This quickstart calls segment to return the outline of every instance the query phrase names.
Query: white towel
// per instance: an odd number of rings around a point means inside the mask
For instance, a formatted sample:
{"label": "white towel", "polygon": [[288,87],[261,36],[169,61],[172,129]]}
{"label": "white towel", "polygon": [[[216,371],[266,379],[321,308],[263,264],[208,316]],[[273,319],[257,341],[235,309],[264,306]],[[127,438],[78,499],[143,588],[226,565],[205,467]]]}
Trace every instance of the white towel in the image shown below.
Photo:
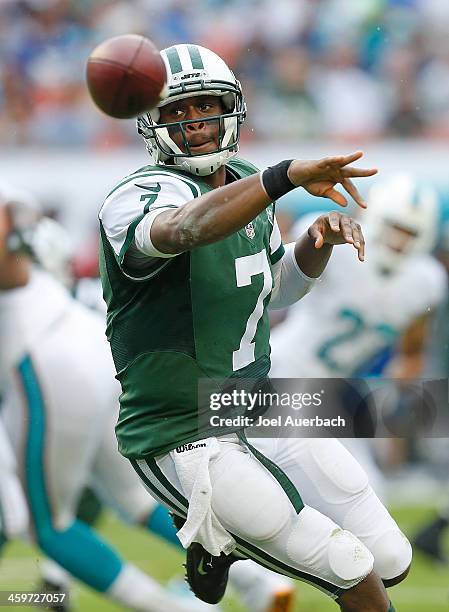
{"label": "white towel", "polygon": [[234,550],[236,543],[234,539],[222,525],[211,508],[212,487],[210,479],[209,468],[209,461],[217,456],[220,451],[220,446],[215,436],[207,439],[188,444],[171,451],[177,474],[185,496],[189,501],[189,508],[186,522],[182,528],[177,534],[182,544],[186,548],[194,541],[200,543],[212,556],[219,556],[221,552],[229,554]]}

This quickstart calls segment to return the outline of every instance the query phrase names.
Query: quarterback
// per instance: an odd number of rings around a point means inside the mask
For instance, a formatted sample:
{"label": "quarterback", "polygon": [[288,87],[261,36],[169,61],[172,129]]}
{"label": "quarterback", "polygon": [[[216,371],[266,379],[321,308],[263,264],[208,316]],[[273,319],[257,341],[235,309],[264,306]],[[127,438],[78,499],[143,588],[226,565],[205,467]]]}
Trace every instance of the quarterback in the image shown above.
{"label": "quarterback", "polygon": [[[334,245],[352,243],[361,262],[364,258],[364,240],[359,224],[336,211],[318,218],[296,242],[283,246],[275,216],[275,199],[300,186],[314,195],[327,197],[344,206],[347,200],[334,186],[339,183],[362,208],[364,203],[350,178],[372,176],[377,170],[354,168],[351,164],[362,156],[361,152],[314,161],[286,160],[260,173],[250,163],[235,157],[246,108],[240,85],[226,64],[214,53],[196,45],[177,45],[161,51],[168,71],[169,95],[157,108],[138,119],[138,128],[155,162],[124,178],[107,197],[100,212],[101,249],[100,265],[107,310],[107,333],[122,389],[120,414],[116,430],[121,452],[129,459],[151,494],[173,510],[181,542],[187,549],[187,578],[194,592],[203,600],[214,604],[224,595],[230,564],[248,557],[275,571],[312,584],[336,600],[343,611],[386,612],[393,609],[384,587],[404,578],[411,560],[408,542],[372,492],[359,466],[348,453],[340,464],[353,478],[336,478],[332,494],[340,502],[338,518],[303,503],[300,484],[289,472],[289,459],[275,443],[267,454],[262,454],[237,425],[220,431],[198,427],[198,384],[201,379],[266,378],[270,368],[268,306],[282,308],[301,299],[324,270]],[[388,545],[393,532],[396,549]],[[357,510],[359,503],[365,504],[361,515]]]}

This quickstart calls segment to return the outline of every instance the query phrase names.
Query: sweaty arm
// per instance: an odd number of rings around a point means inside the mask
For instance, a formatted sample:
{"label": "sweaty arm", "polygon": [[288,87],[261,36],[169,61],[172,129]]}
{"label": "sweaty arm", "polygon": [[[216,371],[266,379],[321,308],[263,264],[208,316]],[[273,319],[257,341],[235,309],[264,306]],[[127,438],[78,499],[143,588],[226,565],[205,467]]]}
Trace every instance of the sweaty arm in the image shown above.
{"label": "sweaty arm", "polygon": [[151,226],[151,242],[161,253],[174,254],[218,241],[239,230],[255,218],[271,203],[295,187],[305,187],[312,195],[330,198],[344,207],[348,202],[334,187],[339,182],[361,206],[365,206],[349,177],[370,176],[377,170],[356,169],[348,165],[362,156],[361,151],[348,156],[338,156],[321,160],[287,160],[264,171],[215,189],[189,202],[181,208],[160,214]]}
{"label": "sweaty arm", "polygon": [[[347,200],[332,187],[339,182],[358,200],[354,187],[347,177],[372,175],[373,170],[356,169],[347,165],[360,157],[361,153],[348,156],[339,156],[316,161],[288,160],[264,171],[212,190],[202,195],[198,191],[198,186],[190,178],[178,176],[177,181],[168,170],[156,168],[142,169],[128,177],[108,195],[99,215],[102,228],[124,273],[130,275],[126,268],[136,269],[149,264],[148,259],[143,263],[143,257],[168,258],[191,249],[218,241],[236,232],[258,216],[269,204],[291,189],[302,186],[314,195],[331,198],[344,206]],[[325,248],[321,253],[313,254],[312,260],[327,261],[329,249]],[[179,182],[185,183],[185,193],[180,193]],[[171,188],[173,198],[168,197]],[[143,278],[143,271],[138,277]]]}
{"label": "sweaty arm", "polygon": [[161,254],[175,254],[221,240],[242,228],[251,221],[273,201],[267,194],[262,186],[259,173],[216,189],[190,201],[180,208],[165,211],[156,217],[151,224],[151,233],[150,240],[153,247]]}

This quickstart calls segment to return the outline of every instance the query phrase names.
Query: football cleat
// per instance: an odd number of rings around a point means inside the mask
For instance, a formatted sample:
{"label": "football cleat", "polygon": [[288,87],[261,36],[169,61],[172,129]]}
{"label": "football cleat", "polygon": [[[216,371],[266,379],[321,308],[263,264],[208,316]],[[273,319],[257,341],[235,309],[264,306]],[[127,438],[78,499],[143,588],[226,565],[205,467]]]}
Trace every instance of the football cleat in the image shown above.
{"label": "football cleat", "polygon": [[187,581],[193,593],[201,600],[210,604],[216,604],[222,599],[225,593],[228,580],[230,566],[239,558],[231,554],[226,556],[223,552],[220,556],[213,556],[205,550],[201,544],[194,542],[187,548],[186,575]]}
{"label": "football cleat", "polygon": [[[186,580],[190,588],[196,597],[205,603],[214,604],[218,603],[223,597],[226,590],[230,565],[240,559],[231,554],[227,556],[223,554],[217,557],[211,555],[198,543],[194,542],[187,548],[186,565]],[[175,526],[177,530],[181,529],[185,523],[185,519],[173,513],[170,513]]]}

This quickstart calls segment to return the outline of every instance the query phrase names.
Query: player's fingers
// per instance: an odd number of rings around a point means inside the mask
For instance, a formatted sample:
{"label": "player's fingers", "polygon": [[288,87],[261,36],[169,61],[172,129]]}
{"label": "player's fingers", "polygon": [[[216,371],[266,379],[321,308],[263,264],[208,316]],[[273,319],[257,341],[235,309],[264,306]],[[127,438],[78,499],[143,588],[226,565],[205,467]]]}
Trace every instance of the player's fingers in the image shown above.
{"label": "player's fingers", "polygon": [[363,156],[363,152],[359,150],[351,154],[344,156],[343,157],[343,161],[342,166],[345,166],[354,162],[361,158]]}
{"label": "player's fingers", "polygon": [[358,151],[349,155],[342,155],[326,157],[320,161],[320,165],[324,167],[335,167],[333,168],[339,167],[341,168],[358,160],[363,156],[363,151]]}
{"label": "player's fingers", "polygon": [[352,219],[351,221],[352,229],[352,233],[354,245],[358,252],[358,257],[360,261],[364,261],[365,249],[365,242],[362,230],[360,226],[357,222]]}
{"label": "player's fingers", "polygon": [[330,199],[339,205],[343,207],[346,207],[348,203],[346,198],[338,191],[335,188],[331,187],[323,193],[323,197],[326,197]]}
{"label": "player's fingers", "polygon": [[362,168],[346,167],[342,169],[343,176],[348,177],[354,178],[361,177],[369,177],[374,175],[378,173],[378,168]]}
{"label": "player's fingers", "polygon": [[340,221],[341,233],[345,241],[352,244],[354,242],[353,235],[353,230],[351,222],[351,218],[350,218],[346,216],[342,215],[340,219]]}
{"label": "player's fingers", "polygon": [[314,244],[315,248],[321,248],[324,242],[324,238],[323,235],[316,225],[314,224],[309,228],[308,232],[310,237],[314,240]]}
{"label": "player's fingers", "polygon": [[340,230],[340,221],[341,215],[335,211],[333,211],[328,214],[328,222],[330,227],[332,231],[337,232],[341,231]]}
{"label": "player's fingers", "polygon": [[360,207],[365,208],[367,207],[365,200],[363,199],[354,183],[348,178],[346,178],[341,181],[341,184],[346,191],[350,194],[353,199]]}

